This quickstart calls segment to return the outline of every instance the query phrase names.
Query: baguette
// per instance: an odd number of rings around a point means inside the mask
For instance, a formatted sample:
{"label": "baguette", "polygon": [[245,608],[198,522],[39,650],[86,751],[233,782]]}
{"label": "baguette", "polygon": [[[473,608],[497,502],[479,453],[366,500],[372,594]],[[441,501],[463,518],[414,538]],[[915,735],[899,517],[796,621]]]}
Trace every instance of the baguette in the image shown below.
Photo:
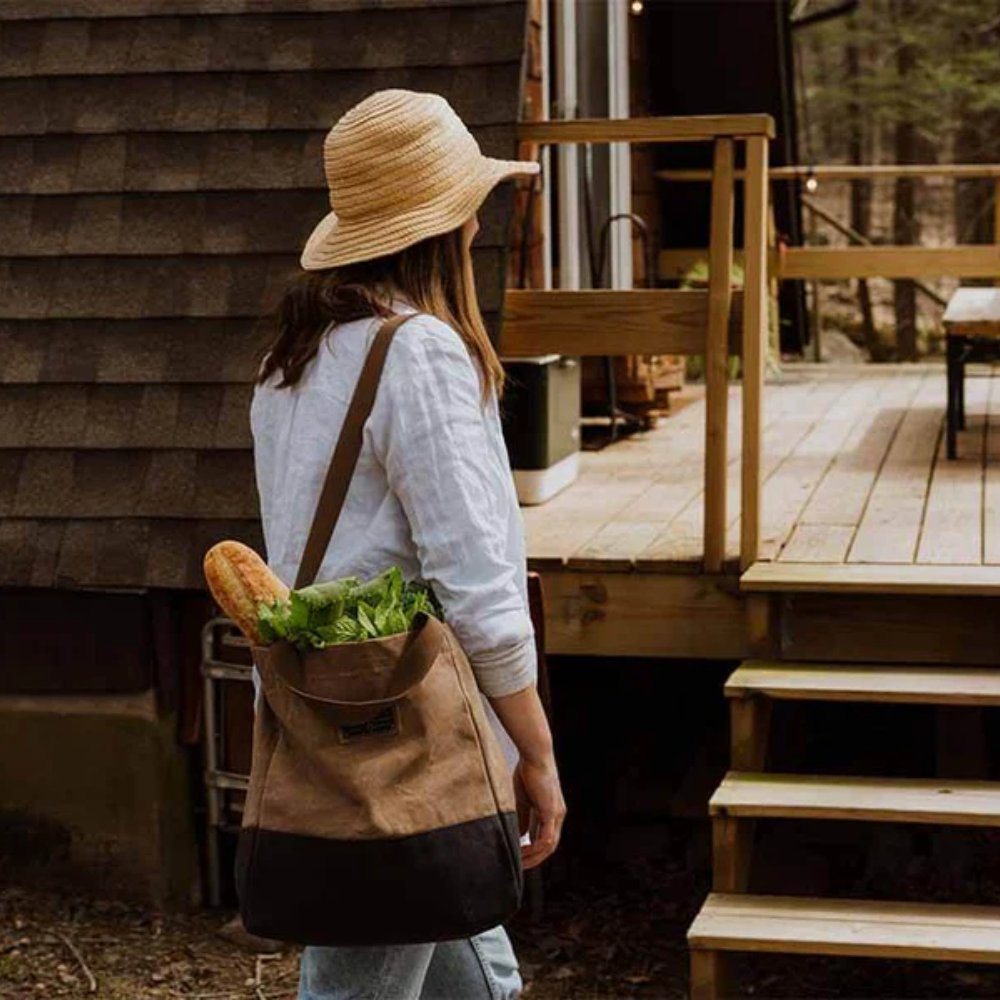
{"label": "baguette", "polygon": [[216,544],[206,553],[203,564],[205,577],[212,595],[225,614],[233,620],[252,643],[259,645],[263,642],[258,626],[258,608],[261,602],[270,604],[277,600],[288,600],[289,589],[270,569],[256,552],[239,542],[228,540]]}

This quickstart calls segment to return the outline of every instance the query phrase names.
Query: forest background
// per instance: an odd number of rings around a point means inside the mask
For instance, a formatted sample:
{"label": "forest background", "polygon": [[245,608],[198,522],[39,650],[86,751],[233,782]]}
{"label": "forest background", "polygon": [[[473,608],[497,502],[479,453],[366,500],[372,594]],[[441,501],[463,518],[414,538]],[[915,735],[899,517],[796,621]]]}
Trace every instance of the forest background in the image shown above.
{"label": "forest background", "polygon": [[[831,164],[1000,163],[1000,4],[994,0],[862,0],[850,14],[801,26],[795,33],[800,162],[807,165]],[[874,244],[944,245],[994,242],[994,184],[993,180],[881,179],[823,183],[804,197]],[[819,298],[818,318],[822,341],[842,333],[872,360],[912,360],[940,351],[942,302],[959,282],[944,278],[933,282],[883,281],[829,283],[810,292]],[[804,214],[807,243],[849,244],[852,240],[807,209]],[[826,7],[844,6],[798,0],[792,16],[811,20]]]}

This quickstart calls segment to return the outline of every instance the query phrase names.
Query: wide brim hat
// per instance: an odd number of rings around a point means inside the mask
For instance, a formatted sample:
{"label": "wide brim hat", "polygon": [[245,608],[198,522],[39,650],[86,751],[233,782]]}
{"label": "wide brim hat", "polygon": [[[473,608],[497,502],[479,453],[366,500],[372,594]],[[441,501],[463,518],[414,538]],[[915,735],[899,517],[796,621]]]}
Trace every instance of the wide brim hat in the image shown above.
{"label": "wide brim hat", "polygon": [[314,228],[301,255],[301,266],[307,270],[320,270],[365,261],[396,253],[420,241],[455,230],[468,220],[498,183],[514,176],[536,174],[540,168],[536,162],[495,159],[484,155],[474,137],[445,99],[438,95],[397,89],[376,92],[348,111],[331,129],[324,143],[324,164],[332,210]]}

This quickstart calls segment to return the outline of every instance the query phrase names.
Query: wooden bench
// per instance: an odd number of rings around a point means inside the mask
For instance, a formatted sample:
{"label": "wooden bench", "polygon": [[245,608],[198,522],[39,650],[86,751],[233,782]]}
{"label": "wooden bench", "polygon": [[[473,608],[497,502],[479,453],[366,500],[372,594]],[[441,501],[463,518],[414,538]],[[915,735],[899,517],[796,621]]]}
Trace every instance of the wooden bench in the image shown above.
{"label": "wooden bench", "polygon": [[995,361],[1000,351],[1000,289],[988,288],[960,288],[950,298],[943,317],[946,339],[947,384],[946,443],[948,460],[957,457],[957,431],[965,428],[965,393],[964,389],[965,367],[969,361]]}

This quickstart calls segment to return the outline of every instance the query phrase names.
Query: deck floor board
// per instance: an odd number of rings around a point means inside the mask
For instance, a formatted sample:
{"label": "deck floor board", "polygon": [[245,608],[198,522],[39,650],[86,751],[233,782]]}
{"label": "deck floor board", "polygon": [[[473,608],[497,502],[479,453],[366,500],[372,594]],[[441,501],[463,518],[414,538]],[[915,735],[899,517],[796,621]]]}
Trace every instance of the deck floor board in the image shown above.
{"label": "deck floor board", "polygon": [[[958,462],[947,462],[942,448],[945,384],[943,366],[874,366],[852,367],[792,366],[766,387],[763,464],[762,558],[771,561],[830,564],[1000,565],[1000,378],[986,369],[971,369],[967,381],[968,429],[960,434]],[[589,571],[701,569],[705,407],[698,388],[686,389],[687,405],[653,429],[600,451],[583,453],[581,479],[547,504],[524,510],[529,561],[540,569],[559,565]],[[739,544],[740,392],[735,386],[730,393],[727,555],[735,557]]]}

